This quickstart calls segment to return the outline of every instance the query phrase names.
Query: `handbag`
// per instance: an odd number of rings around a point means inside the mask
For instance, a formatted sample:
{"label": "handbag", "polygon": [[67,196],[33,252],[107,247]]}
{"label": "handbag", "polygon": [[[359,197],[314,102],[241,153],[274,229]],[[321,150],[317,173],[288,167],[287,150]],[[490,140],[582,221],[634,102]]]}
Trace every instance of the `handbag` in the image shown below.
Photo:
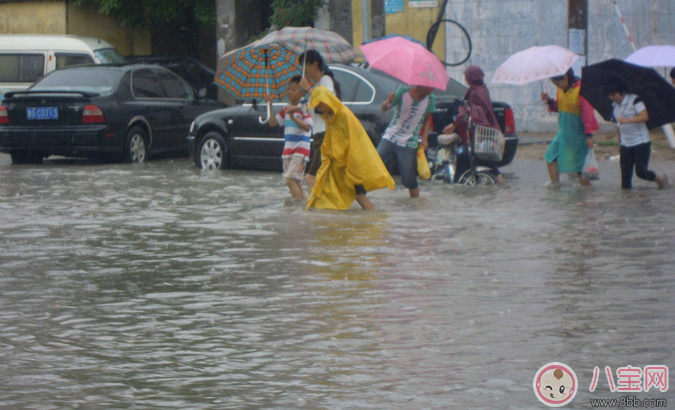
{"label": "handbag", "polygon": [[598,165],[594,155],[594,149],[589,149],[585,159],[582,174],[583,178],[589,181],[595,180],[599,180],[600,178]]}
{"label": "handbag", "polygon": [[422,144],[418,145],[417,158],[417,172],[420,178],[426,179],[430,179],[431,175],[431,172],[429,167],[428,162],[424,148]]}

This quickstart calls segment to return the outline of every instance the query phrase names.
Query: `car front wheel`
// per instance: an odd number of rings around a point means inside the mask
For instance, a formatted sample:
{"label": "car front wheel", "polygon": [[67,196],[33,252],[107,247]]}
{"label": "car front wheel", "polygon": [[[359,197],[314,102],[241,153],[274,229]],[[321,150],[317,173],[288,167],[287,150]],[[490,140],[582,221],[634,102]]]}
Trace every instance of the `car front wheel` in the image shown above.
{"label": "car front wheel", "polygon": [[124,159],[126,162],[139,163],[144,163],[147,159],[147,139],[145,130],[138,126],[134,126],[128,132],[124,149]]}
{"label": "car front wheel", "polygon": [[201,168],[210,170],[219,169],[224,169],[229,167],[229,152],[228,147],[222,135],[214,130],[205,135],[201,142],[195,159],[196,164]]}

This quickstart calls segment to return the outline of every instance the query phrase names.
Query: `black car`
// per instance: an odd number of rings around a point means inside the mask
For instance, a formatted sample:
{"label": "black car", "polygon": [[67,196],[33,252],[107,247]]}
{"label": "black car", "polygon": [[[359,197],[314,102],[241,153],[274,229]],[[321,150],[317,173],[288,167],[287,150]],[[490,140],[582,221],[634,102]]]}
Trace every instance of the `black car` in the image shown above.
{"label": "black car", "polygon": [[197,90],[206,89],[206,97],[214,100],[218,100],[218,87],[214,82],[215,71],[199,61],[190,57],[154,56],[126,56],[127,61],[133,63],[139,63],[156,64],[164,67],[174,72],[189,83]]}
{"label": "black car", "polygon": [[[281,170],[281,161],[280,157],[284,143],[283,130],[279,128],[271,128],[266,124],[261,124],[258,119],[265,116],[266,106],[262,100],[259,104],[248,104],[238,105],[206,113],[197,117],[191,126],[188,136],[189,151],[196,165],[202,168],[219,169],[232,167],[269,170]],[[342,93],[342,100],[359,119],[373,142],[376,146],[394,113],[381,111],[381,103],[402,83],[382,72],[349,65],[333,64],[331,69],[340,85]],[[467,88],[451,79],[445,91],[435,91],[437,111],[433,115],[435,131],[440,132],[444,126],[453,121],[460,101]],[[495,111],[507,139],[504,156],[499,166],[509,165],[515,155],[518,143],[512,110],[506,103],[494,103]],[[285,102],[275,103],[275,112],[279,111]]]}
{"label": "black car", "polygon": [[109,156],[132,162],[143,162],[151,155],[167,152],[187,153],[185,139],[192,121],[200,114],[222,107],[218,102],[197,97],[193,88],[175,73],[157,65],[133,64],[120,66],[97,65],[66,68],[51,72],[25,91],[7,93],[0,107],[0,152],[10,153],[13,163],[41,163],[43,158],[53,155],[84,157]]}

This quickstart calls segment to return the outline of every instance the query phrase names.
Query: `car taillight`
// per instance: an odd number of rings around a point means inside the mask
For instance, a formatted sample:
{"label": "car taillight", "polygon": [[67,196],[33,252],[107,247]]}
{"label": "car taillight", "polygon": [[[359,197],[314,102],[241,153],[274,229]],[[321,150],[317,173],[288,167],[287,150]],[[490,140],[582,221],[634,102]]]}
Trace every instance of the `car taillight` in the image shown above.
{"label": "car taillight", "polygon": [[7,108],[5,105],[1,105],[0,108],[0,125],[5,125],[9,124],[9,119],[8,115]]}
{"label": "car taillight", "polygon": [[105,117],[103,113],[100,108],[95,105],[85,105],[82,116],[82,123],[86,124],[105,123],[106,121]]}
{"label": "car taillight", "polygon": [[506,108],[505,111],[505,126],[504,133],[507,134],[514,133],[516,132],[515,127],[515,121],[513,112],[511,108]]}

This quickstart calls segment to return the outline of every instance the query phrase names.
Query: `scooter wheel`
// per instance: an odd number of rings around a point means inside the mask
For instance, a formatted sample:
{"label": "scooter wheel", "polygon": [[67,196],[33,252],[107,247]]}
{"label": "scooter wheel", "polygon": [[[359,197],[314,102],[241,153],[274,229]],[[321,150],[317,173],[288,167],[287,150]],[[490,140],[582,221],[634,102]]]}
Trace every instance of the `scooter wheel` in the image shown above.
{"label": "scooter wheel", "polygon": [[478,171],[474,174],[469,169],[461,176],[459,180],[459,184],[470,186],[481,185],[491,185],[495,184],[496,177],[492,173],[485,171]]}

